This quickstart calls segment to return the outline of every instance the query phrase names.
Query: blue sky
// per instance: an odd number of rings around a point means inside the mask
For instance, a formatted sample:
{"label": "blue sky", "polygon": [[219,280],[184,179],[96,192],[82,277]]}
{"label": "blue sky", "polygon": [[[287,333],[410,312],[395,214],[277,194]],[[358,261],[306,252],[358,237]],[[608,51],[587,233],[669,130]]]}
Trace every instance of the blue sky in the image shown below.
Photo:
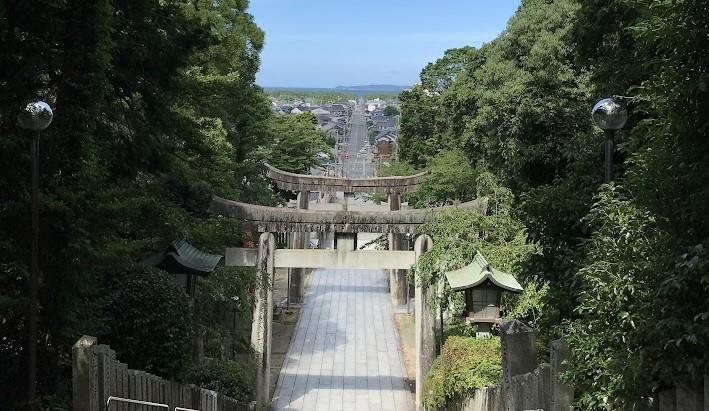
{"label": "blue sky", "polygon": [[261,68],[257,76],[257,84],[268,87],[333,87],[340,85],[390,84],[409,85],[417,81],[419,73],[425,65],[441,56],[446,49],[468,45],[477,46],[494,38],[505,28],[507,21],[519,6],[520,0],[362,0],[358,1],[348,0],[251,0],[249,11],[265,34],[265,47],[261,54]]}

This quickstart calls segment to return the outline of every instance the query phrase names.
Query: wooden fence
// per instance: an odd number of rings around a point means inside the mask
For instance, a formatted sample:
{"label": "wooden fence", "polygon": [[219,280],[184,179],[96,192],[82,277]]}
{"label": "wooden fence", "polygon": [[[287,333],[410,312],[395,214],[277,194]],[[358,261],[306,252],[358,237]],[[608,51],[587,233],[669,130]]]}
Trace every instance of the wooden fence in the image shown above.
{"label": "wooden fence", "polygon": [[[127,365],[118,361],[114,352],[108,345],[98,345],[95,337],[83,336],[73,346],[72,355],[73,411],[152,411],[163,409],[174,411],[176,407],[189,410],[210,411],[237,411],[250,409],[245,405],[219,393],[192,385],[179,384],[142,371],[128,369]],[[107,405],[110,396],[160,404],[163,406],[130,403],[114,399]]]}

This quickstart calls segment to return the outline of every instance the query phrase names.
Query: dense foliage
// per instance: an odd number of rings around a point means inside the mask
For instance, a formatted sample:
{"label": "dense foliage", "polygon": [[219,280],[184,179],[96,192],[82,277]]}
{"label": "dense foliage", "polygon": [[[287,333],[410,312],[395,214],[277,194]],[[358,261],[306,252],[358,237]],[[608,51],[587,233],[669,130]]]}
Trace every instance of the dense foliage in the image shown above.
{"label": "dense foliage", "polygon": [[462,396],[482,387],[499,384],[502,371],[499,337],[481,338],[458,336],[449,336],[443,346],[441,355],[434,360],[433,364],[426,377],[423,389],[423,402],[426,407],[445,407],[447,400]]}
{"label": "dense foliage", "polygon": [[[709,106],[708,66],[709,22],[706,17],[706,2],[693,0],[644,2],[629,0],[525,0],[500,36],[479,48],[451,49],[421,72],[421,84],[402,94],[400,158],[418,169],[433,168],[437,157],[453,150],[464,151],[468,163],[489,170],[510,193],[509,213],[525,231],[527,242],[539,248],[518,264],[514,273],[534,289],[513,307],[510,314],[526,316],[545,338],[564,335],[573,349],[570,376],[578,388],[578,409],[619,409],[664,386],[690,380],[706,372],[709,320],[707,247],[709,243],[709,151],[707,133]],[[602,185],[602,132],[592,124],[589,114],[595,100],[613,95],[627,102],[631,120],[617,136],[613,185]],[[443,235],[443,241],[456,249],[448,239],[470,232],[470,226],[461,222],[459,231]],[[467,256],[452,253],[454,266]]]}
{"label": "dense foliage", "polygon": [[197,385],[220,393],[235,399],[242,403],[249,403],[253,397],[254,383],[251,372],[253,364],[245,363],[229,360],[222,360],[216,361],[209,361],[198,365],[189,370],[187,377],[188,380]]}
{"label": "dense foliage", "polygon": [[[280,201],[263,176],[263,156],[277,152],[282,159],[290,157],[289,149],[297,150],[298,165],[279,164],[295,172],[316,162],[311,154],[320,151],[324,142],[311,125],[290,127],[272,116],[266,96],[254,83],[264,36],[247,12],[248,0],[146,1],[101,0],[91,1],[3,1],[0,5],[0,159],[3,169],[0,175],[0,312],[0,361],[4,370],[0,379],[0,408],[23,407],[25,366],[27,353],[23,348],[27,307],[27,279],[30,244],[30,132],[19,128],[15,117],[29,100],[40,98],[54,108],[54,122],[41,134],[40,242],[39,375],[38,388],[41,396],[69,395],[70,346],[83,334],[95,332],[122,339],[147,338],[138,327],[115,328],[123,321],[115,309],[103,317],[99,302],[116,291],[107,279],[132,279],[130,267],[148,255],[169,245],[173,240],[184,238],[203,250],[222,254],[224,246],[238,244],[242,236],[240,228],[230,221],[212,217],[205,211],[213,194],[255,203],[272,204]],[[313,137],[298,145],[283,145],[307,131]],[[252,280],[232,277],[233,285],[247,291]],[[149,339],[164,343],[170,336],[155,330]],[[178,372],[172,365],[151,368],[171,374]],[[209,321],[204,315],[202,307],[197,321]],[[122,353],[131,359],[130,345]]]}
{"label": "dense foliage", "polygon": [[309,173],[310,169],[318,155],[322,153],[329,157],[329,149],[323,131],[314,129],[314,123],[317,124],[317,119],[310,111],[296,116],[278,116],[273,119],[270,130],[273,142],[265,156],[271,165],[281,169],[297,173]]}
{"label": "dense foliage", "polygon": [[169,378],[174,380],[181,376],[184,364],[189,360],[191,341],[191,329],[192,313],[183,289],[178,286],[171,275],[163,271],[150,268],[132,267],[108,280],[109,283],[105,289],[106,295],[102,298],[103,324],[104,332],[98,331],[101,342],[109,345],[116,350],[116,356],[131,367]]}
{"label": "dense foliage", "polygon": [[274,88],[265,90],[267,94],[280,100],[293,103],[304,102],[315,104],[322,104],[334,101],[345,101],[356,98],[356,92],[351,92],[328,90],[309,90],[305,89],[301,90],[295,89],[283,89]]}

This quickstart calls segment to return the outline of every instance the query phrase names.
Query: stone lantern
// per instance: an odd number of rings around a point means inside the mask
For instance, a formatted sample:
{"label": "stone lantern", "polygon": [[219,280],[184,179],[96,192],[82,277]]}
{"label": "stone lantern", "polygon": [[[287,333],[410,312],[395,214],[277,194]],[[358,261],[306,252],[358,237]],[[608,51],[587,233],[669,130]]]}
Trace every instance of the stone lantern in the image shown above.
{"label": "stone lantern", "polygon": [[520,294],[524,289],[512,275],[491,267],[482,254],[478,252],[471,263],[462,268],[444,274],[451,288],[455,291],[464,293],[466,306],[464,316],[466,321],[477,326],[477,336],[489,335],[493,325],[500,321],[500,301],[502,292],[507,291]]}

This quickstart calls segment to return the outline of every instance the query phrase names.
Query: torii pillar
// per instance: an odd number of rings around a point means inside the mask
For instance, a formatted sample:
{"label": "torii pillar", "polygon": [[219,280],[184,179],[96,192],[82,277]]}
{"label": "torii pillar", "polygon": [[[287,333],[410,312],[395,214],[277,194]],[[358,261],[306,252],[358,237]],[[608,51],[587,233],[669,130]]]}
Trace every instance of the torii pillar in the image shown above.
{"label": "torii pillar", "polygon": [[[290,268],[290,274],[289,303],[301,303],[303,298],[304,290],[304,284],[305,270],[302,268]],[[305,249],[309,240],[309,233],[305,232],[294,232],[292,235],[292,243],[290,248],[295,249]],[[307,210],[309,205],[310,191],[300,191],[297,197],[298,209],[302,209]]]}
{"label": "torii pillar", "polygon": [[[423,410],[423,382],[432,365],[435,354],[435,317],[430,308],[434,290],[432,284],[423,284],[419,279],[415,279],[415,336],[416,370],[415,398],[417,411]],[[430,250],[433,244],[431,237],[425,234],[419,236],[415,242],[414,249],[417,263],[423,255]]]}
{"label": "torii pillar", "polygon": [[[408,291],[406,285],[406,270],[389,270],[390,280],[390,292],[393,303],[399,306],[406,305],[408,302]],[[389,235],[389,250],[393,251],[402,249],[402,234],[393,233]],[[391,211],[396,211],[400,210],[400,193],[390,193],[388,197],[389,206]]]}
{"label": "torii pillar", "polygon": [[272,233],[262,233],[259,239],[258,247],[257,268],[256,292],[252,324],[251,341],[256,363],[256,384],[255,388],[257,409],[262,410],[267,409],[270,399],[271,346],[273,310],[273,290],[275,267],[275,239]]}

